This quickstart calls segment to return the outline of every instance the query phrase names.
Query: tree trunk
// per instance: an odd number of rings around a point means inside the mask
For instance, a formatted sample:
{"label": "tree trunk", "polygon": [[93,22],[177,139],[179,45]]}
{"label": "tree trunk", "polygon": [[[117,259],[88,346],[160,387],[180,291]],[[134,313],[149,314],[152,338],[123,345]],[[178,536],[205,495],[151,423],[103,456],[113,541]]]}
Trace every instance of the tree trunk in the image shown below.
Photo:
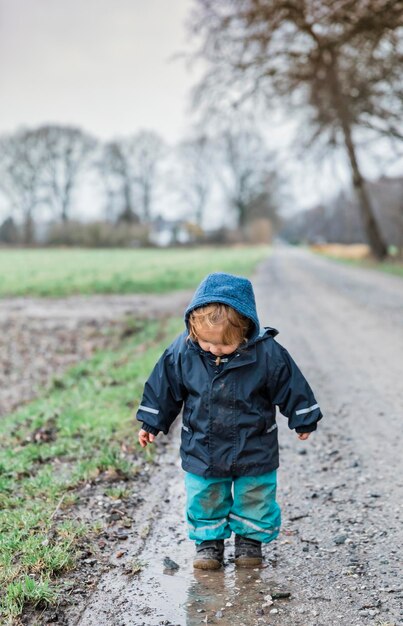
{"label": "tree trunk", "polygon": [[352,172],[352,179],[354,188],[358,197],[359,207],[364,226],[371,249],[375,257],[382,261],[387,255],[387,246],[383,238],[375,218],[369,195],[365,186],[365,182],[361,173],[352,136],[352,131],[349,112],[342,94],[339,80],[335,56],[332,53],[332,62],[329,68],[329,74],[331,82],[334,105],[338,115],[343,134],[345,146],[347,151]]}
{"label": "tree trunk", "polygon": [[387,255],[387,246],[382,236],[374,215],[369,195],[365,186],[365,182],[362,176],[357,160],[355,148],[352,139],[350,126],[345,129],[343,126],[343,133],[352,171],[353,184],[358,197],[361,215],[367,235],[370,246],[373,253],[380,260],[384,259]]}
{"label": "tree trunk", "polygon": [[25,217],[23,227],[23,240],[24,244],[32,244],[34,239],[34,224],[32,216],[30,211],[25,213]]}
{"label": "tree trunk", "polygon": [[238,225],[242,233],[245,233],[247,217],[247,208],[244,203],[243,201],[239,200],[236,202],[236,206],[238,214]]}
{"label": "tree trunk", "polygon": [[61,214],[62,222],[63,224],[67,224],[68,220],[68,207],[66,203],[64,201],[62,204],[62,210]]}
{"label": "tree trunk", "polygon": [[151,196],[150,186],[148,182],[143,183],[143,216],[145,224],[150,222]]}
{"label": "tree trunk", "polygon": [[124,207],[122,213],[123,214],[127,213],[128,215],[133,209],[132,205],[131,192],[130,183],[128,179],[126,178],[125,177],[123,190],[124,200]]}

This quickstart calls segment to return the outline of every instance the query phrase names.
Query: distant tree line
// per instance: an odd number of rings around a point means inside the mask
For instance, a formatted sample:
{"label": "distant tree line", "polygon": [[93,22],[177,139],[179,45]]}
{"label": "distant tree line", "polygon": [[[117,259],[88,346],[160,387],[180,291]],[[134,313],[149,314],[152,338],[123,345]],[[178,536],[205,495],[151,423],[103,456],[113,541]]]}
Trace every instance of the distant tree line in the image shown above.
{"label": "distant tree line", "polygon": [[[311,244],[328,242],[350,244],[367,242],[366,232],[362,219],[357,198],[352,190],[343,190],[325,205],[321,204],[283,221],[280,235],[292,243],[306,242]],[[383,238],[388,246],[396,246],[403,254],[403,176],[393,178],[383,177],[376,181],[366,181],[366,187],[374,208],[374,212]]]}
{"label": "distant tree line", "polygon": [[20,130],[0,138],[0,192],[7,204],[9,214],[0,229],[0,241],[30,244],[35,241],[35,223],[44,219],[45,215],[54,222],[53,242],[70,244],[77,227],[77,219],[86,220],[86,215],[77,216],[76,209],[78,198],[85,185],[98,193],[102,207],[102,216],[97,225],[88,226],[84,239],[106,236],[107,230],[113,225],[114,240],[117,245],[124,240],[125,228],[118,225],[129,224],[142,240],[145,236],[144,227],[163,210],[167,200],[178,206],[178,214],[202,228],[205,221],[207,207],[215,187],[219,184],[223,200],[222,205],[223,217],[230,216],[229,222],[243,230],[252,218],[267,217],[277,222],[277,194],[279,185],[274,156],[256,129],[248,127],[236,130],[224,130],[212,137],[205,134],[196,134],[170,148],[156,132],[146,131],[104,143],[79,128],[59,125],[44,125],[37,128]]}

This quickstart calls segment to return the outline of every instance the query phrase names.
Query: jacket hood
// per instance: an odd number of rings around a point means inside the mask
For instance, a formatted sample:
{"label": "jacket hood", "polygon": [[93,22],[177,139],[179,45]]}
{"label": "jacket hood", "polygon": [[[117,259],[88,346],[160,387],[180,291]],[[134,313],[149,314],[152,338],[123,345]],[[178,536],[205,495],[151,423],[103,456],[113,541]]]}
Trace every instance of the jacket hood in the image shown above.
{"label": "jacket hood", "polygon": [[186,325],[189,331],[188,323],[190,312],[195,309],[216,302],[228,305],[252,321],[252,330],[250,334],[249,341],[258,337],[260,332],[260,326],[257,314],[256,307],[255,298],[251,282],[246,278],[230,274],[217,272],[208,275],[201,283],[197,289],[189,305],[185,311],[184,317]]}

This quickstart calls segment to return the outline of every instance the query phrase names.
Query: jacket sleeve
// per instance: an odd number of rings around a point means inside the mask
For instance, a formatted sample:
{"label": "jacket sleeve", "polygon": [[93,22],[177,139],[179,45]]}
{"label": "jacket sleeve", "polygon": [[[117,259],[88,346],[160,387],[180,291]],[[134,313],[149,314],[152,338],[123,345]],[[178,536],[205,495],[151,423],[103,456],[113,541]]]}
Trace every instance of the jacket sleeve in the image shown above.
{"label": "jacket sleeve", "polygon": [[146,423],[144,421],[142,427],[143,430],[156,436],[158,435],[160,431],[158,429],[154,428]]}
{"label": "jacket sleeve", "polygon": [[271,387],[272,393],[272,403],[279,406],[280,412],[288,418],[288,424],[290,429],[294,429],[299,433],[311,432],[316,430],[317,423],[323,416],[312,390],[310,386],[300,370],[288,352],[281,346],[277,344],[280,349],[278,355],[278,359],[273,374],[273,378]]}
{"label": "jacket sleeve", "polygon": [[184,398],[184,390],[182,385],[179,365],[175,362],[172,350],[169,347],[162,355],[155,366],[145,385],[142,398],[137,413],[136,418],[146,426],[151,427],[147,432],[153,432],[153,429],[164,432],[164,435],[168,433],[170,427],[181,410]]}

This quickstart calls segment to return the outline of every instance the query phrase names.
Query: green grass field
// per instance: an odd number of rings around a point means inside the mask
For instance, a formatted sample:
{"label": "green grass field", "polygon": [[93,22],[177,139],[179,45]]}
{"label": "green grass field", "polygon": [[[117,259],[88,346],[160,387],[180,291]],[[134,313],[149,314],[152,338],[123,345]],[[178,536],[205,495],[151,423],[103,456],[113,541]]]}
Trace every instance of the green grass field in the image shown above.
{"label": "green grass field", "polygon": [[249,275],[253,270],[257,262],[269,254],[268,246],[249,246],[232,248],[214,247],[157,250],[153,249],[132,250],[128,249],[98,250],[76,249],[0,250],[0,297],[29,295],[38,296],[65,296],[73,294],[94,294],[161,293],[176,289],[194,288],[207,273],[214,271],[226,271],[237,274]]}

